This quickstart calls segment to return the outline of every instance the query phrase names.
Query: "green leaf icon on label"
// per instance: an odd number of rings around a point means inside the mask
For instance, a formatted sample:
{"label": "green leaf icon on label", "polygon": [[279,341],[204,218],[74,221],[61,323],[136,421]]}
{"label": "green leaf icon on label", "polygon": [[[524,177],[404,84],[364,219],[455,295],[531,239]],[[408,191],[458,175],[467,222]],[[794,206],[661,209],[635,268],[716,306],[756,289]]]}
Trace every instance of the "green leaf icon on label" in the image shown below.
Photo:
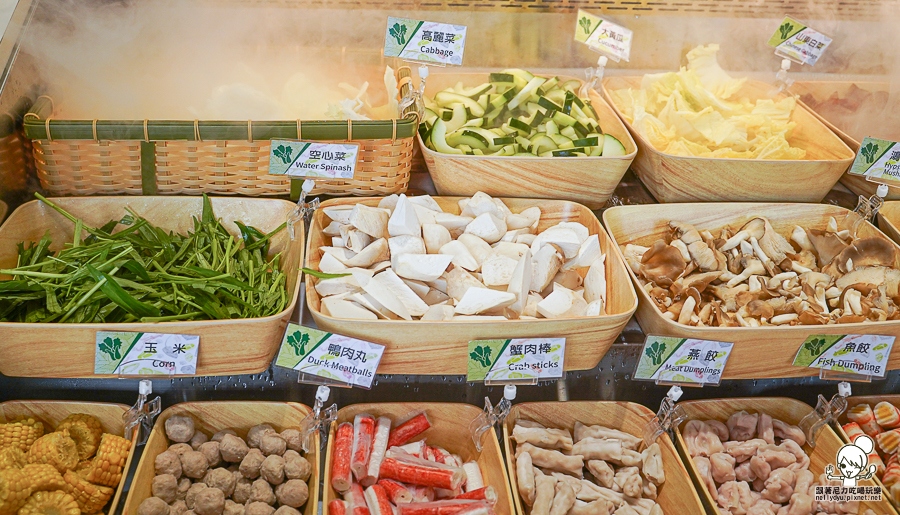
{"label": "green leaf icon on label", "polygon": [[406,27],[399,23],[395,23],[389,31],[392,37],[396,40],[398,45],[403,45],[406,41]]}
{"label": "green leaf icon on label", "polygon": [[666,348],[666,344],[661,342],[655,341],[650,347],[646,349],[645,354],[651,359],[654,366],[662,364],[662,357],[664,352]]}
{"label": "green leaf icon on label", "polygon": [[868,142],[859,152],[864,156],[867,163],[870,164],[875,161],[878,150],[878,146],[872,142]]}
{"label": "green leaf icon on label", "polygon": [[122,359],[121,351],[122,343],[119,338],[106,337],[102,342],[99,347],[102,352],[110,356],[110,360],[118,360]]}
{"label": "green leaf icon on label", "polygon": [[788,36],[794,29],[793,25],[790,22],[786,21],[778,29],[782,40],[787,40]]}
{"label": "green leaf icon on label", "polygon": [[484,367],[490,367],[491,362],[490,358],[492,351],[489,346],[477,346],[470,354],[470,358],[480,363]]}
{"label": "green leaf icon on label", "polygon": [[813,339],[806,343],[807,350],[809,351],[811,355],[816,356],[822,353],[823,347],[825,344],[825,340],[816,338],[818,339]]}
{"label": "green leaf icon on label", "polygon": [[300,331],[297,331],[287,337],[287,341],[294,351],[297,356],[302,356],[306,354],[306,346],[309,342],[309,335]]}
{"label": "green leaf icon on label", "polygon": [[280,158],[284,164],[291,164],[291,155],[293,151],[291,147],[283,145],[278,145],[273,152],[276,156]]}
{"label": "green leaf icon on label", "polygon": [[579,24],[582,28],[585,34],[590,34],[590,30],[591,24],[590,20],[586,17],[582,17],[579,21]]}

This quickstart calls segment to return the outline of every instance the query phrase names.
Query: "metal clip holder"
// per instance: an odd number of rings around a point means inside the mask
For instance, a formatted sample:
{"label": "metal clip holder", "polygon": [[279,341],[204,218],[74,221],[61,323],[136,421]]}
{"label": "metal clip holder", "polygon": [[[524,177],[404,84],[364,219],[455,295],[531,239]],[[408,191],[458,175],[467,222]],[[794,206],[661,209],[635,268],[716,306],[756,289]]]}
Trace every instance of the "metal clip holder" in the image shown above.
{"label": "metal clip holder", "polygon": [[123,414],[124,430],[124,438],[132,440],[135,445],[141,445],[145,444],[152,430],[155,417],[161,412],[161,400],[159,396],[148,402],[147,399],[152,392],[152,384],[150,380],[141,380],[139,383],[139,394],[136,404]]}
{"label": "metal clip holder", "polygon": [[[605,71],[605,68],[609,60],[607,56],[601,55],[598,59],[596,68],[590,67],[585,69],[585,75],[587,80],[579,91],[579,96],[583,98],[588,98],[588,93],[592,88],[599,91]],[[590,47],[592,50],[599,51],[594,47]]]}
{"label": "metal clip holder", "polygon": [[846,398],[851,395],[851,385],[847,382],[842,382],[838,384],[838,393],[833,396],[830,401],[820,394],[815,409],[803,418],[799,424],[799,428],[804,431],[808,443],[811,447],[815,447],[818,434],[825,425],[836,421],[847,408],[847,402]]}
{"label": "metal clip holder", "polygon": [[485,406],[484,411],[477,416],[470,424],[469,428],[476,448],[480,452],[482,449],[482,442],[484,434],[496,423],[503,423],[510,410],[512,403],[516,396],[517,390],[516,385],[505,385],[503,397],[497,405],[493,406],[489,397],[485,397]]}
{"label": "metal clip holder", "polygon": [[791,60],[786,58],[782,60],[780,70],[776,73],[775,84],[777,88],[777,93],[781,93],[786,91],[791,87],[794,82],[795,81],[787,76],[791,66]]}
{"label": "metal clip holder", "polygon": [[313,212],[319,207],[320,201],[318,197],[314,198],[311,202],[307,203],[306,198],[315,186],[315,180],[307,178],[303,180],[300,196],[297,202],[297,207],[288,215],[287,225],[289,236],[292,241],[296,239],[295,236],[294,225],[298,222],[302,220],[308,223]]}
{"label": "metal clip holder", "polygon": [[662,434],[671,432],[684,420],[687,418],[682,408],[676,404],[683,394],[682,388],[676,385],[671,387],[667,393],[661,404],[657,415],[652,418],[644,428],[643,439],[648,446],[653,444]]}
{"label": "metal clip holder", "polygon": [[324,445],[326,440],[325,436],[330,429],[332,423],[336,420],[337,408],[335,404],[323,409],[324,404],[328,399],[330,395],[330,387],[322,385],[317,388],[314,405],[312,411],[301,421],[300,426],[304,452],[309,452],[311,437],[316,431],[320,431],[320,442]]}
{"label": "metal clip holder", "polygon": [[399,100],[399,112],[403,113],[408,106],[415,104],[417,116],[419,120],[423,120],[425,107],[424,104],[424,93],[426,84],[426,80],[429,75],[429,67],[423,64],[418,67],[418,72],[420,80],[419,84],[417,88],[410,88],[405,96]]}

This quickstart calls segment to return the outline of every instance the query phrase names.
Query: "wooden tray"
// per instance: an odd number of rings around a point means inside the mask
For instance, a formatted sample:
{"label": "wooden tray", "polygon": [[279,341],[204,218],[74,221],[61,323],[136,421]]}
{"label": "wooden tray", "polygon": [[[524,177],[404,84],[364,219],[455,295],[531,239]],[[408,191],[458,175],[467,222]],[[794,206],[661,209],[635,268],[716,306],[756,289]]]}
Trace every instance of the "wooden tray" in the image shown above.
{"label": "wooden tray", "polygon": [[[888,201],[883,204],[877,215],[879,228],[894,241],[900,243],[900,201]],[[900,193],[900,188],[896,188]]]}
{"label": "wooden tray", "polygon": [[[584,401],[569,401],[567,402],[537,402],[517,404],[513,405],[503,427],[503,431],[507,468],[518,514],[526,515],[518,489],[511,435],[516,419],[531,420],[553,428],[564,428],[574,431],[575,422],[579,421],[588,425],[598,424],[624,431],[637,436],[642,436],[644,427],[654,415],[649,409],[641,405],[629,402]],[[658,440],[662,453],[666,481],[659,490],[657,502],[666,514],[698,514],[703,512],[700,498],[674,445],[668,437],[663,437]]]}
{"label": "wooden tray", "polygon": [[[298,240],[291,242],[286,229],[271,239],[271,254],[282,252],[283,270],[287,271],[287,290],[291,296],[290,305],[280,313],[262,318],[211,321],[113,324],[50,324],[0,323],[0,370],[4,375],[24,377],[94,377],[96,331],[122,331],[176,333],[200,336],[201,347],[196,375],[257,374],[268,367],[281,341],[284,329],[297,303],[300,287],[299,266],[302,261],[303,227],[297,224]],[[202,199],[198,197],[86,197],[53,199],[59,206],[84,220],[84,224],[98,227],[112,219],[122,218],[127,205],[163,229],[184,233],[193,228],[192,216],[201,216]],[[32,201],[17,208],[0,228],[0,268],[16,267],[17,254],[16,244],[22,241],[39,241],[48,230],[54,242],[51,248],[58,249],[71,240],[75,225],[41,201]],[[235,219],[267,233],[278,227],[296,206],[288,201],[262,199],[213,198],[212,202],[215,213],[233,235],[240,236]],[[67,342],[66,352],[58,352],[62,341]]]}
{"label": "wooden tray", "polygon": [[[752,379],[818,375],[818,369],[792,366],[792,361],[801,344],[811,334],[872,334],[900,336],[900,321],[873,322],[816,326],[741,328],[722,328],[685,326],[664,318],[631,269],[626,267],[636,286],[639,302],[636,318],[646,334],[700,339],[736,343],[723,375],[723,379]],[[717,230],[726,225],[737,228],[756,216],[766,216],[779,234],[790,234],[794,225],[824,229],[830,216],[834,216],[839,223],[849,211],[837,206],[821,204],[731,203],[712,204],[652,205],[613,207],[603,213],[604,223],[622,258],[620,245],[629,244],[650,245],[666,233],[668,221],[675,220],[690,223],[699,229]],[[861,236],[885,235],[870,223],[860,224],[859,232]],[[900,355],[890,358],[888,369],[900,368]]]}
{"label": "wooden tray", "polygon": [[504,470],[502,455],[495,430],[491,428],[483,437],[483,449],[480,453],[476,450],[468,426],[482,411],[470,404],[454,403],[433,403],[410,402],[406,403],[375,403],[350,405],[340,410],[329,434],[325,463],[322,502],[325,515],[329,515],[329,501],[342,498],[331,486],[331,473],[335,436],[338,425],[344,422],[352,423],[356,414],[367,413],[375,417],[386,416],[396,422],[417,411],[426,411],[431,424],[430,428],[413,440],[425,440],[429,445],[441,447],[453,454],[457,454],[464,462],[475,461],[479,464],[483,477],[485,486],[492,486],[496,491],[498,500],[494,509],[497,514],[512,514],[513,503],[507,475]]}
{"label": "wooden tray", "polygon": [[[756,398],[740,398],[688,401],[679,403],[688,417],[676,430],[676,439],[679,452],[682,456],[709,515],[718,515],[719,511],[715,509],[717,505],[700,478],[682,435],[682,430],[687,421],[695,419],[715,419],[724,423],[735,411],[762,412],[792,425],[797,425],[804,416],[813,411],[812,407],[796,399],[773,397],[760,397]],[[824,427],[818,435],[815,449],[806,444],[802,447],[810,457],[809,470],[815,475],[816,481],[828,464],[835,465],[835,457],[843,443],[834,430],[830,427]],[[883,500],[879,502],[861,502],[859,513],[863,513],[867,509],[871,509],[879,515],[896,514],[889,502]],[[872,486],[876,484],[870,480],[860,482],[860,486]]]}
{"label": "wooden tray", "polygon": [[[145,446],[126,499],[122,515],[135,515],[141,502],[151,496],[151,483],[155,473],[155,457],[169,447],[164,426],[165,422],[173,415],[190,416],[194,419],[195,429],[205,431],[209,437],[223,429],[234,429],[242,438],[246,438],[247,431],[254,426],[267,423],[273,426],[279,432],[288,428],[298,428],[304,417],[311,411],[309,407],[296,403],[239,401],[211,401],[207,402],[190,402],[173,405],[162,412],[157,419]],[[310,452],[304,455],[313,467],[308,481],[309,499],[302,509],[302,515],[315,515],[317,511],[320,473],[319,456],[319,437],[316,431],[310,446]]]}
{"label": "wooden tray", "polygon": [[[607,254],[606,267],[608,289],[608,314],[598,317],[555,320],[530,320],[495,322],[436,322],[380,320],[372,321],[335,318],[322,313],[319,296],[315,289],[316,278],[306,275],[306,295],[309,308],[319,329],[382,344],[387,346],[378,370],[381,374],[467,374],[467,345],[469,341],[479,339],[516,338],[548,336],[565,337],[567,341],[564,368],[568,370],[590,369],[597,365],[636,309],[637,297],[627,278],[626,266],[620,254],[611,250],[611,242],[594,214],[582,205],[566,201],[547,201],[523,199],[502,199],[515,214],[531,206],[538,206],[542,209],[539,231],[563,221],[577,221],[587,226],[591,234],[598,234],[602,251]],[[306,267],[317,270],[321,255],[319,248],[331,242],[322,232],[330,221],[321,208],[313,216],[307,250]],[[356,199],[329,199],[322,207],[361,203],[376,207],[380,198]],[[434,197],[445,212],[459,214],[458,197]]]}
{"label": "wooden tray", "polygon": [[[886,395],[864,396],[851,396],[847,398],[847,410],[855,406],[862,404],[870,404],[873,408],[878,402],[886,401],[896,406],[900,406],[900,395],[896,394],[884,394]],[[847,411],[844,411],[839,418],[838,424],[836,424],[834,429],[844,443],[851,443],[849,437],[843,429],[842,425],[848,423]],[[872,478],[875,484],[882,488],[884,493],[884,497],[891,501],[895,514],[900,507],[900,499],[892,499],[887,493],[887,489],[877,476]],[[876,442],[876,452],[878,447]]]}
{"label": "wooden tray", "polygon": [[[428,149],[419,135],[418,143],[439,195],[468,196],[481,191],[493,196],[524,198],[562,199],[582,203],[593,209],[599,209],[604,205],[637,154],[637,146],[626,128],[607,102],[592,88],[590,99],[600,119],[602,131],[615,137],[624,145],[627,154],[620,157],[593,157],[551,158],[474,156],[445,154]],[[477,85],[488,81],[488,74],[439,74],[428,80],[428,95],[461,81],[465,84]],[[567,76],[563,80],[573,80]]]}
{"label": "wooden tray", "polygon": [[[58,426],[61,421],[69,415],[81,413],[90,415],[98,419],[102,425],[104,432],[124,437],[124,427],[123,416],[131,407],[122,404],[102,403],[74,401],[51,401],[31,400],[17,401],[0,402],[0,421],[4,422],[13,418],[21,416],[32,417],[45,424],[45,434]],[[105,513],[114,513],[118,507],[127,478],[123,476],[119,483],[111,503],[107,505]],[[132,444],[124,468],[126,472],[130,469],[136,447]]]}
{"label": "wooden tray", "polygon": [[[791,135],[790,144],[807,150],[807,157],[803,160],[767,160],[685,157],[665,153],[656,149],[628,123],[609,95],[610,90],[640,87],[641,77],[605,77],[603,84],[605,97],[623,120],[635,139],[639,151],[633,166],[638,176],[655,198],[662,203],[679,202],[743,201],[820,202],[851,164],[855,155],[843,142],[806,109],[795,109],[791,119],[798,124]],[[771,87],[761,82],[749,81],[738,94],[752,98],[763,97]]]}

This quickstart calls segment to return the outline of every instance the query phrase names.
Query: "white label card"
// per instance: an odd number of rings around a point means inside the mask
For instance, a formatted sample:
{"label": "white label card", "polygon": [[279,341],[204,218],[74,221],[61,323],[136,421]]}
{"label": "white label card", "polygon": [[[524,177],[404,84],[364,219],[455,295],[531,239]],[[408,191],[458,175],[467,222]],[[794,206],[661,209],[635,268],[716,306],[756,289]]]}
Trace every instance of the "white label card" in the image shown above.
{"label": "white label card", "polygon": [[616,61],[629,61],[631,46],[634,32],[622,26],[583,10],[579,10],[575,32],[575,40],[583,43],[596,51],[605,54]]}
{"label": "white label card", "polygon": [[785,17],[780,25],[768,42],[768,44],[776,49],[776,54],[802,64],[814,65],[832,42],[832,38],[812,29],[789,17]]}
{"label": "white label card", "polygon": [[634,376],[638,380],[654,380],[658,382],[701,385],[708,384],[718,385],[733,347],[733,343],[671,337],[650,336],[646,338]]}
{"label": "white label card", "polygon": [[405,60],[426,63],[432,63],[442,65],[462,65],[467,27],[462,25],[457,25],[419,20],[388,17],[384,49],[384,56],[389,57],[398,57]]}
{"label": "white label card", "polygon": [[299,372],[366,388],[370,388],[385,348],[384,346],[349,337],[300,326],[289,322],[275,365],[298,370]]}
{"label": "white label card", "polygon": [[875,335],[812,335],[805,340],[798,350],[793,363],[796,366],[824,369],[837,372],[857,374],[882,378],[885,376],[887,365],[895,338],[891,336]]}
{"label": "white label card", "polygon": [[467,381],[483,381],[496,383],[505,381],[516,382],[532,379],[537,380],[561,378],[564,370],[565,338],[529,338],[527,339],[512,339],[478,340],[470,341],[468,347],[469,352],[467,374]]}
{"label": "white label card", "polygon": [[95,374],[111,374],[127,376],[150,375],[192,375],[196,374],[200,337],[195,335],[99,331],[96,336]]}
{"label": "white label card", "polygon": [[272,140],[269,161],[269,174],[286,175],[294,177],[336,179],[352,179],[355,173],[359,151],[359,143],[327,143],[308,141]]}

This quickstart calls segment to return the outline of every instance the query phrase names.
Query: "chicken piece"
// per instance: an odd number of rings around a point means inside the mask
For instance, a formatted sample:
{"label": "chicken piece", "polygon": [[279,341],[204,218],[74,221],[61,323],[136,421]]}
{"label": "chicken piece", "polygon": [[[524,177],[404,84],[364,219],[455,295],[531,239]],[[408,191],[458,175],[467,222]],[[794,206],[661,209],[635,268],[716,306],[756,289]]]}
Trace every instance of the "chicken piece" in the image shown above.
{"label": "chicken piece", "polygon": [[643,442],[642,438],[630,434],[619,430],[597,425],[588,426],[576,421],[574,431],[575,443],[585,438],[601,438],[621,440],[623,448],[637,451]]}
{"label": "chicken piece", "polygon": [[774,434],[776,438],[787,439],[793,440],[802,446],[806,443],[806,438],[804,432],[799,427],[785,423],[777,419],[773,419]]}
{"label": "chicken piece", "polygon": [[567,482],[557,482],[551,508],[549,514],[552,515],[566,515],[574,504],[576,499],[574,489]]}
{"label": "chicken piece", "polygon": [[533,515],[549,515],[555,493],[555,488],[558,481],[554,477],[545,475],[535,468],[535,501],[531,513]]}
{"label": "chicken piece", "polygon": [[587,437],[580,440],[572,447],[570,454],[583,456],[587,460],[608,460],[620,461],[622,458],[623,449],[621,441],[612,439]]}
{"label": "chicken piece", "polygon": [[713,500],[717,500],[718,492],[713,478],[711,472],[711,466],[709,458],[701,456],[694,456],[692,459],[698,472],[699,477],[706,487]]}
{"label": "chicken piece", "polygon": [[[791,496],[790,501],[786,508],[784,515],[807,515],[812,513],[815,508],[816,504],[814,497],[806,493],[795,490],[795,493]],[[782,510],[777,514],[782,515]]]}
{"label": "chicken piece", "polygon": [[577,499],[574,506],[569,510],[568,515],[609,515],[615,508],[614,504],[604,499],[600,499],[589,503]]}
{"label": "chicken piece", "polygon": [[527,443],[543,448],[550,449],[558,449],[568,451],[572,449],[573,443],[572,437],[568,430],[562,429],[534,428],[527,428],[522,426],[516,425],[512,433],[513,438],[518,444]]}
{"label": "chicken piece", "polygon": [[704,421],[709,427],[719,438],[722,442],[729,441],[729,432],[728,428],[726,424],[720,421],[712,419]]}
{"label": "chicken piece", "polygon": [[744,481],[750,483],[757,479],[751,468],[749,460],[739,464],[734,468],[735,472],[735,480],[740,481]]}
{"label": "chicken piece", "polygon": [[534,446],[530,444],[521,444],[516,446],[516,453],[517,457],[522,453],[526,452],[531,455],[532,461],[535,467],[545,468],[570,474],[579,478],[583,478],[584,459],[581,455],[567,456],[558,451],[543,449]]}
{"label": "chicken piece", "polygon": [[774,434],[773,421],[772,417],[765,413],[759,413],[759,416],[757,428],[757,437],[763,440],[768,444],[774,444]]}
{"label": "chicken piece", "polygon": [[725,483],[736,479],[735,464],[735,457],[723,452],[713,454],[709,457],[712,477],[717,484]]}
{"label": "chicken piece", "polygon": [[633,498],[641,498],[642,483],[638,467],[623,467],[616,471],[614,478],[614,482],[621,490],[625,496]]}
{"label": "chicken piece", "polygon": [[752,439],[756,435],[759,413],[750,414],[745,411],[740,411],[731,415],[727,421],[727,425],[731,440],[738,441],[746,441]]}
{"label": "chicken piece", "polygon": [[748,460],[757,453],[758,448],[763,445],[767,445],[765,441],[761,439],[753,439],[742,442],[731,441],[724,444],[724,452],[725,452],[735,457],[737,463],[741,463]]}
{"label": "chicken piece", "polygon": [[777,447],[794,455],[796,459],[796,462],[786,467],[794,471],[804,470],[808,469],[810,462],[810,458],[802,448],[796,441],[790,439],[786,439]]}
{"label": "chicken piece", "polygon": [[658,487],[653,482],[648,480],[645,477],[642,481],[641,498],[647,499],[656,500],[658,496]]}
{"label": "chicken piece", "polygon": [[747,515],[777,515],[778,511],[781,507],[781,506],[764,499],[757,499],[753,505],[747,511]]}
{"label": "chicken piece", "polygon": [[759,482],[767,480],[772,471],[786,467],[796,462],[796,457],[789,452],[781,450],[779,446],[773,446],[766,445],[759,448],[756,455],[750,459],[750,463],[751,469]]}
{"label": "chicken piece", "polygon": [[752,496],[749,485],[745,482],[740,482],[732,481],[723,484],[719,487],[718,492],[717,504],[725,510],[725,512],[734,515],[745,515],[755,502]]}
{"label": "chicken piece", "polygon": [[686,423],[684,427],[683,436],[691,456],[709,456],[714,453],[723,451],[724,447],[721,441],[715,432],[705,423],[699,420],[691,420]]}
{"label": "chicken piece", "polygon": [[593,475],[599,485],[606,488],[612,488],[614,484],[613,480],[615,473],[614,469],[607,462],[600,460],[590,460],[586,462],[586,466],[591,474]]}
{"label": "chicken piece", "polygon": [[641,471],[644,477],[651,481],[657,486],[662,485],[665,481],[665,474],[661,455],[661,451],[658,443],[655,442],[642,452],[642,467]]}
{"label": "chicken piece", "polygon": [[516,468],[518,489],[523,500],[530,506],[534,504],[535,490],[535,483],[534,470],[530,453],[525,452],[518,455],[516,459]]}
{"label": "chicken piece", "polygon": [[763,498],[779,504],[789,502],[790,498],[794,491],[795,476],[794,472],[786,468],[780,468],[772,471],[769,476],[765,481],[765,489],[761,492]]}

